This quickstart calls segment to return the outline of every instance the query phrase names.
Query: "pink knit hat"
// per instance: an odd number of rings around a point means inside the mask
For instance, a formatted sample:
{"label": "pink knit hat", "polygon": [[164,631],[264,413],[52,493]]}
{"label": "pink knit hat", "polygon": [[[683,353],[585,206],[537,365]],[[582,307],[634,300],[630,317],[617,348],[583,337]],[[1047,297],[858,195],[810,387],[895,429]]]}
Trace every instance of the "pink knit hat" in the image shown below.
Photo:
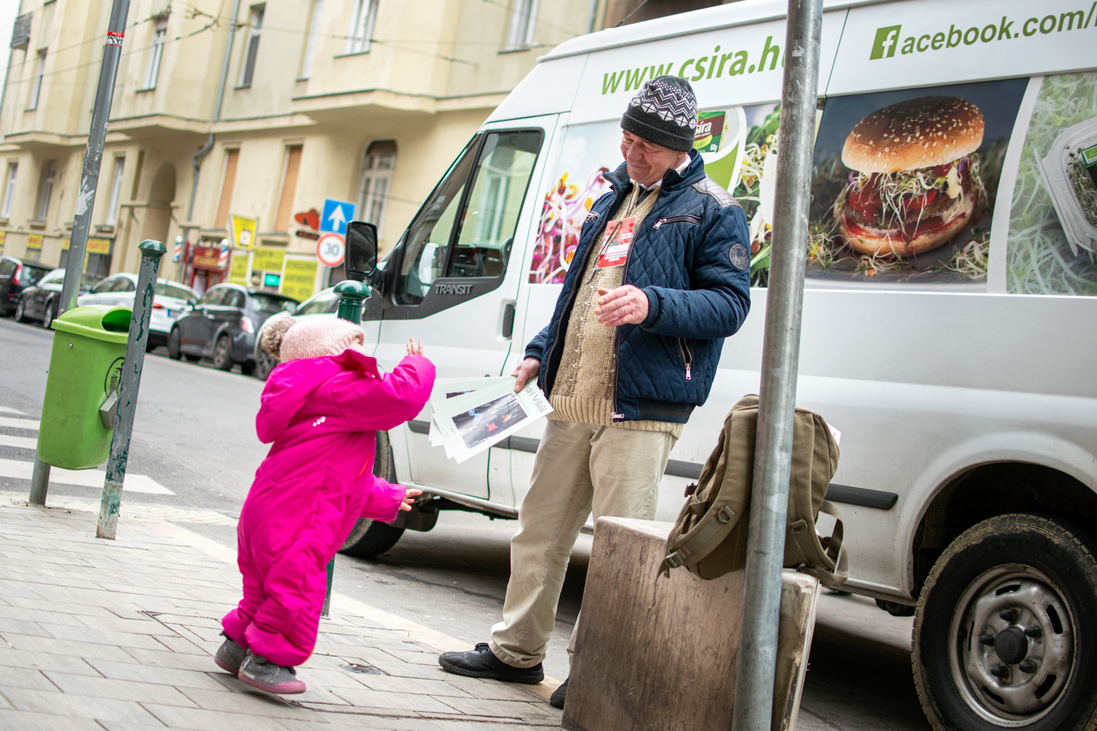
{"label": "pink knit hat", "polygon": [[268,353],[284,362],[298,359],[337,355],[351,346],[364,344],[364,334],[360,326],[342,319],[327,317],[311,319],[303,322],[299,322],[290,317],[279,317],[264,328],[261,345]]}

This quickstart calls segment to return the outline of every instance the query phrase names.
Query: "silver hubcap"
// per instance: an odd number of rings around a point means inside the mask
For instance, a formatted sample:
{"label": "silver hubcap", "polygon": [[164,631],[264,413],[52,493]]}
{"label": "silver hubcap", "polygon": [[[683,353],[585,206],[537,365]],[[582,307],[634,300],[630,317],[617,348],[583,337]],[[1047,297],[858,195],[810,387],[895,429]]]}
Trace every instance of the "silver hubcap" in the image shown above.
{"label": "silver hubcap", "polygon": [[215,359],[223,363],[228,357],[229,349],[229,342],[223,338],[218,341],[216,345],[215,355]]}
{"label": "silver hubcap", "polygon": [[1006,564],[985,572],[970,585],[957,604],[948,636],[955,639],[949,650],[949,663],[953,681],[968,707],[984,720],[1001,727],[1018,727],[1030,724],[1049,713],[1059,700],[1072,672],[1075,652],[1074,631],[1075,619],[1054,583],[1039,570],[1020,564]]}

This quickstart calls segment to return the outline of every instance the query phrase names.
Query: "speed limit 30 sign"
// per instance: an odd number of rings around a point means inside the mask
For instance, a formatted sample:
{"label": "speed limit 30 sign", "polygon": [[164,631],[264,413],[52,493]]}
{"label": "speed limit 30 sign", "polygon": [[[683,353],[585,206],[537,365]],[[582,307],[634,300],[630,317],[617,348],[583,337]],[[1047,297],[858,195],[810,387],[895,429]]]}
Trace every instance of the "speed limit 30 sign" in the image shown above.
{"label": "speed limit 30 sign", "polygon": [[343,236],[335,233],[327,233],[319,238],[317,242],[317,258],[324,266],[335,267],[343,264],[345,248]]}

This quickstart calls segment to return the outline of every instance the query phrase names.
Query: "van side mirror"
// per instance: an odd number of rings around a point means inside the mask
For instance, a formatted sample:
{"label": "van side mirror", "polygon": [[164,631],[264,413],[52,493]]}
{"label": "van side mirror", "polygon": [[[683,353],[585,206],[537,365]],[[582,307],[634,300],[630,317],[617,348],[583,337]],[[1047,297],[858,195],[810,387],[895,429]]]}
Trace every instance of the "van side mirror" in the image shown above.
{"label": "van side mirror", "polygon": [[365,280],[376,270],[378,254],[378,236],[376,226],[370,223],[359,221],[352,221],[347,224],[346,237],[346,250],[344,264],[344,275],[346,279],[360,282]]}

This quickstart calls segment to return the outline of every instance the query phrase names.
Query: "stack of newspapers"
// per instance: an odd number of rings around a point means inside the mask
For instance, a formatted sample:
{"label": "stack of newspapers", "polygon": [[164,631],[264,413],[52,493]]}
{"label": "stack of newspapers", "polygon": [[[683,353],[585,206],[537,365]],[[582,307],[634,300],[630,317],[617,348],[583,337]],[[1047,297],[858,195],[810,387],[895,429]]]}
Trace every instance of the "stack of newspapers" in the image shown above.
{"label": "stack of newspapers", "polygon": [[447,457],[461,463],[554,411],[533,379],[519,392],[514,391],[516,380],[513,376],[500,377],[445,379],[436,380],[430,401],[432,412],[429,435],[432,446],[444,446]]}

